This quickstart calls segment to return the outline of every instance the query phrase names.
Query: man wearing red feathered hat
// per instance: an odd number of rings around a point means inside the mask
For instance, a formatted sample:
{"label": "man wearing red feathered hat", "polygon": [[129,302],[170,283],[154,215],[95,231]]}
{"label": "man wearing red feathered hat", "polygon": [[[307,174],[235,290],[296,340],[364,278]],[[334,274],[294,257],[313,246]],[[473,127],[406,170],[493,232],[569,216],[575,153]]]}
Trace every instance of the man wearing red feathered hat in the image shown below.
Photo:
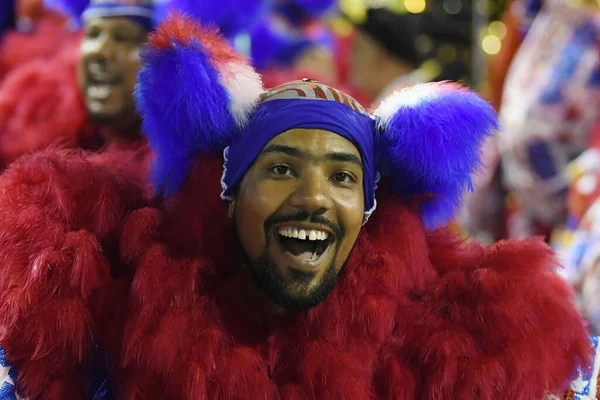
{"label": "man wearing red feathered hat", "polygon": [[137,102],[154,156],[152,179],[156,196],[150,204],[124,162],[117,169],[71,154],[41,153],[16,161],[0,179],[0,269],[0,343],[4,351],[2,361],[14,391],[33,399],[90,398],[90,381],[99,398],[150,399],[542,399],[569,388],[569,381],[580,375],[568,396],[595,396],[598,371],[593,359],[598,340],[590,341],[567,284],[555,274],[556,262],[549,248],[539,240],[499,243],[491,247],[462,242],[441,226],[452,218],[479,162],[480,145],[497,124],[492,108],[470,91],[448,83],[420,85],[393,94],[371,113],[354,99],[331,86],[306,79],[265,91],[256,72],[218,34],[176,15],[150,37],[139,79]]}

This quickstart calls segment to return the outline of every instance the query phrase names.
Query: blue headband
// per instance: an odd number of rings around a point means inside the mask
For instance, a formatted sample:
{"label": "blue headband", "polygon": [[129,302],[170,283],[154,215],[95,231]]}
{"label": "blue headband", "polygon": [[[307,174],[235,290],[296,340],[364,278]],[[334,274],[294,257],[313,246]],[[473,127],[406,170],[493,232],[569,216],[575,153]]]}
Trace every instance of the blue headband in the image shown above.
{"label": "blue headband", "polygon": [[122,17],[130,19],[144,27],[147,31],[151,31],[155,27],[154,16],[155,10],[153,4],[126,4],[118,2],[102,2],[97,4],[91,4],[83,13],[81,19],[85,21],[95,18]]}
{"label": "blue headband", "polygon": [[363,183],[366,220],[376,208],[375,191],[378,178],[375,165],[374,143],[375,121],[367,115],[358,112],[344,104],[334,101],[295,98],[297,99],[277,99],[260,103],[247,126],[231,146],[225,149],[224,154],[225,159],[223,176],[221,181],[223,189],[221,196],[224,200],[230,201],[235,193],[235,189],[267,143],[275,137],[282,133],[292,129],[321,129],[335,133],[350,141],[359,150],[363,165]]}

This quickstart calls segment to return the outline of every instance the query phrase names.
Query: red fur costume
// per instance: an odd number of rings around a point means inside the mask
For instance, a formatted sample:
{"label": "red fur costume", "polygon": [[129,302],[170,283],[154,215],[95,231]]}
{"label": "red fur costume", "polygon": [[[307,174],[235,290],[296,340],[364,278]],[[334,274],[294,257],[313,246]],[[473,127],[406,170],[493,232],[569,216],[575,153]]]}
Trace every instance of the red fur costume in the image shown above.
{"label": "red fur costume", "polygon": [[549,248],[538,239],[520,242],[502,242],[486,249],[474,243],[463,243],[444,230],[428,233],[412,208],[378,191],[379,207],[364,228],[332,294],[323,303],[307,312],[294,313],[267,326],[256,306],[244,296],[245,280],[230,221],[219,197],[221,160],[201,159],[182,190],[167,206],[148,207],[140,171],[121,159],[119,165],[100,159],[49,151],[17,160],[0,179],[0,230],[0,342],[19,373],[18,387],[29,397],[44,399],[83,399],[83,366],[98,340],[107,348],[121,399],[459,399],[542,399],[545,393],[565,388],[578,363],[589,358],[590,347],[582,320],[573,307],[570,288],[552,272],[557,264]]}
{"label": "red fur costume", "polygon": [[35,59],[41,59],[45,60],[53,58],[62,48],[79,44],[80,33],[67,30],[66,18],[53,12],[44,12],[40,10],[42,14],[39,19],[35,20],[33,30],[30,32],[11,31],[4,34],[0,43],[0,80],[8,73],[21,65]]}
{"label": "red fur costume", "polygon": [[78,42],[64,44],[60,51],[51,59],[34,59],[17,66],[0,83],[0,158],[5,166],[25,153],[45,148],[58,140],[73,147],[93,142],[92,130],[88,125],[88,115],[76,79],[76,70],[80,59]]}

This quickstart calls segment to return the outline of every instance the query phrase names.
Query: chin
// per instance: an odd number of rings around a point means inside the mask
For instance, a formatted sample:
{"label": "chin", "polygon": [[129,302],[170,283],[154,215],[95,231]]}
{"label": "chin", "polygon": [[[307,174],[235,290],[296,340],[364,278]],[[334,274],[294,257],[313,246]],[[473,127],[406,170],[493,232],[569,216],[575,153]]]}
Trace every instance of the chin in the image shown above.
{"label": "chin", "polygon": [[122,124],[128,117],[128,113],[123,112],[121,111],[117,112],[101,111],[94,111],[96,112],[89,111],[89,117],[92,122],[96,124],[103,125],[109,125],[109,126]]}
{"label": "chin", "polygon": [[330,263],[315,271],[309,271],[301,269],[287,267],[281,267],[269,260],[263,259],[254,265],[253,272],[254,277],[259,287],[267,293],[274,303],[285,309],[292,310],[305,310],[316,306],[325,300],[334,288],[337,282],[338,271],[335,262]]}

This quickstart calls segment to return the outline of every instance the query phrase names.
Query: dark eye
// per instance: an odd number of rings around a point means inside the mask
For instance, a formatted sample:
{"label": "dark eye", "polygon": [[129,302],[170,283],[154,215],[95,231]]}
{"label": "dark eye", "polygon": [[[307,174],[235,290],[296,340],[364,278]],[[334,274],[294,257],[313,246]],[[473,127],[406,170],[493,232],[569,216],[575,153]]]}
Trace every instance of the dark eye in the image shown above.
{"label": "dark eye", "polygon": [[291,168],[285,165],[277,165],[272,167],[271,167],[270,171],[275,174],[278,175],[291,175]]}
{"label": "dark eye", "polygon": [[87,38],[92,39],[96,38],[100,35],[100,31],[97,29],[90,29],[85,32],[86,39]]}
{"label": "dark eye", "polygon": [[336,183],[345,184],[350,183],[355,181],[355,179],[349,174],[345,172],[337,172],[339,173],[335,173],[332,177],[332,180]]}

